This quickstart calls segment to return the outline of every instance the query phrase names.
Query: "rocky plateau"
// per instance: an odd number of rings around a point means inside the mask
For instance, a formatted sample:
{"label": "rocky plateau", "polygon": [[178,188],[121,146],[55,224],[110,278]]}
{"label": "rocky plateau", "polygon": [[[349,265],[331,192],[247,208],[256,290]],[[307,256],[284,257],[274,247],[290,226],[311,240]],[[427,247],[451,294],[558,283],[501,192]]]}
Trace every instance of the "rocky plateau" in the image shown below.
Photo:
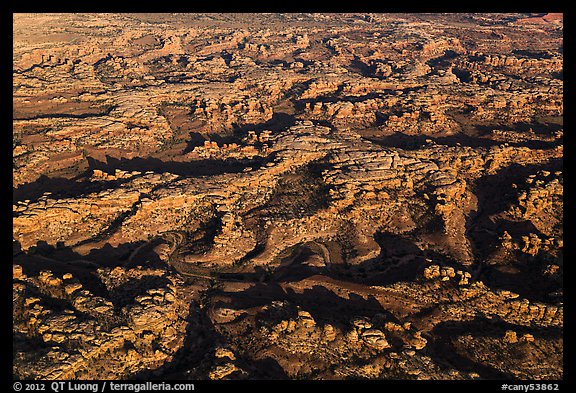
{"label": "rocky plateau", "polygon": [[13,374],[15,379],[415,379],[487,379],[560,380],[563,376],[563,16],[558,14],[29,14],[13,15]]}

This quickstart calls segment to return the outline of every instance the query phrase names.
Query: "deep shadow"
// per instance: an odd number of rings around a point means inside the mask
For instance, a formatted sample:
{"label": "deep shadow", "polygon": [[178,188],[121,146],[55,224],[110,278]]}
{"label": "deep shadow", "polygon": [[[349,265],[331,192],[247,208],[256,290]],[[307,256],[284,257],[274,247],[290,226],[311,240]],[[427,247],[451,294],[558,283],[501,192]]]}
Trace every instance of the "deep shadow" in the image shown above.
{"label": "deep shadow", "polygon": [[129,159],[106,156],[106,163],[87,156],[88,168],[85,172],[73,179],[63,178],[53,178],[43,175],[32,182],[13,188],[13,202],[23,201],[27,199],[33,202],[37,201],[44,193],[49,192],[53,194],[50,198],[66,198],[75,197],[117,187],[131,180],[127,179],[120,179],[105,181],[97,181],[93,182],[88,179],[95,169],[114,174],[116,170],[145,172],[150,171],[157,173],[169,172],[177,175],[189,177],[214,176],[229,173],[238,173],[249,167],[256,169],[263,165],[265,160],[259,157],[252,160],[237,160],[233,159],[219,160],[208,159],[204,160],[180,162],[176,161],[163,161],[157,158],[137,158]]}
{"label": "deep shadow", "polygon": [[[263,306],[275,300],[286,300],[287,296],[284,290],[279,284],[274,282],[268,283],[257,282],[249,288],[241,292],[222,292],[218,291],[214,292],[214,295],[220,295],[220,294],[231,297],[233,299],[232,303],[228,304],[227,307],[238,309],[245,309],[259,306]],[[221,304],[215,302],[214,306],[217,307]]]}
{"label": "deep shadow", "polygon": [[265,358],[256,360],[249,360],[249,366],[251,370],[251,379],[262,380],[286,380],[290,379],[282,367],[278,363],[276,360],[270,357]]}
{"label": "deep shadow", "polygon": [[[107,244],[100,248],[91,250],[87,255],[77,254],[71,247],[50,245],[44,241],[39,241],[36,245],[24,251],[20,249],[13,256],[13,263],[21,266],[25,275],[37,276],[41,270],[47,270],[56,275],[62,275],[66,273],[71,273],[81,282],[84,287],[96,295],[108,297],[109,293],[105,286],[98,278],[96,273],[98,268],[112,268],[118,266],[126,267],[129,256],[138,248],[147,243],[143,241],[122,244],[115,247]],[[139,258],[131,263],[132,266],[160,267],[165,265],[153,250],[149,249],[139,253]],[[13,249],[17,251],[20,247],[18,242],[14,242]]]}
{"label": "deep shadow", "polygon": [[529,326],[513,324],[505,321],[497,317],[490,319],[478,316],[471,320],[459,321],[447,321],[436,325],[432,331],[436,335],[443,337],[452,337],[460,335],[469,334],[475,337],[483,337],[502,338],[507,330],[511,330],[516,332],[518,336],[529,333],[538,338],[563,338],[563,329],[560,327],[549,327]]}
{"label": "deep shadow", "polygon": [[235,135],[231,135],[224,133],[209,133],[208,135],[210,140],[216,142],[219,146],[223,146],[225,144],[230,144],[235,143],[239,145],[241,145],[241,139],[239,138]]}
{"label": "deep shadow", "polygon": [[199,147],[204,145],[205,141],[207,141],[207,140],[202,134],[195,132],[189,132],[189,137],[186,148],[183,152],[183,154],[185,154],[194,150],[194,148]]}
{"label": "deep shadow", "polygon": [[548,59],[552,58],[552,54],[550,52],[546,51],[535,50],[517,49],[513,49],[512,52],[515,55],[530,59]]}
{"label": "deep shadow", "polygon": [[237,173],[241,172],[248,167],[257,168],[261,165],[260,159],[248,160],[240,160],[232,159],[220,160],[208,159],[197,161],[180,162],[178,161],[163,161],[157,158],[144,158],[120,159],[108,156],[106,156],[106,162],[99,161],[92,158],[88,158],[90,170],[97,169],[113,173],[117,169],[125,171],[133,171],[162,173],[169,172],[177,175],[189,177],[212,176],[220,175],[228,173]]}
{"label": "deep shadow", "polygon": [[329,206],[331,198],[329,191],[330,187],[323,182],[322,177],[323,164],[312,163],[291,174],[283,175],[266,203],[242,214],[242,218],[245,225],[253,230],[256,235],[256,248],[236,263],[240,265],[255,257],[264,251],[268,235],[265,225],[265,220],[286,220],[311,216],[320,210]]}
{"label": "deep shadow", "polygon": [[[141,380],[189,380],[206,379],[209,372],[217,360],[213,359],[214,349],[220,345],[226,345],[227,341],[213,324],[210,319],[196,302],[192,302],[187,320],[184,343],[170,361],[153,370],[144,370],[132,375],[128,379]],[[285,380],[289,378],[275,359],[268,357],[257,360],[244,356],[240,353],[236,353],[236,363],[242,369],[248,372],[247,376],[231,377],[235,379]]]}
{"label": "deep shadow", "polygon": [[197,230],[192,233],[185,233],[184,241],[179,245],[173,254],[175,259],[179,259],[187,255],[197,255],[207,253],[214,245],[214,239],[222,230],[222,217],[224,214],[220,212],[214,211],[211,218],[201,223]]}
{"label": "deep shadow", "polygon": [[265,130],[269,130],[275,133],[282,131],[294,125],[296,121],[295,117],[287,113],[281,112],[274,112],[272,118],[265,122],[261,123],[257,123],[247,124],[243,125],[233,124],[234,130],[234,134],[238,136],[244,136],[248,131],[252,130],[258,133]]}
{"label": "deep shadow", "polygon": [[433,58],[425,62],[432,68],[435,69],[444,69],[450,67],[455,59],[461,55],[453,50],[448,49],[443,52],[445,53],[438,57]]}
{"label": "deep shadow", "polygon": [[[482,147],[487,148],[501,145],[506,142],[493,140],[487,137],[480,137],[472,136],[462,133],[450,136],[436,137],[428,135],[409,135],[401,132],[398,132],[388,136],[376,137],[363,137],[374,143],[386,147],[391,147],[400,148],[406,150],[417,150],[428,144],[427,139],[437,144],[453,147],[458,146],[467,146],[477,148]],[[548,149],[556,147],[561,142],[555,141],[551,141],[529,140],[531,141],[513,142],[507,142],[509,146],[520,147],[527,147],[533,149]]]}
{"label": "deep shadow", "polygon": [[[318,102],[323,103],[350,102],[354,103],[361,102],[372,99],[385,99],[395,95],[395,90],[387,89],[383,89],[376,92],[370,92],[360,95],[340,95],[340,91],[335,92],[316,97],[303,99],[299,99],[294,101],[295,108],[299,111],[303,111],[307,103],[311,105]],[[411,87],[402,90],[405,92],[415,91],[421,89],[418,87]]]}
{"label": "deep shadow", "polygon": [[279,282],[295,282],[317,274],[321,274],[327,268],[322,268],[311,266],[307,266],[306,263],[310,258],[319,255],[310,248],[306,243],[293,249],[289,256],[281,261],[279,266],[273,271],[273,280]]}
{"label": "deep shadow", "polygon": [[173,356],[172,360],[153,370],[144,370],[129,376],[129,379],[138,380],[183,380],[198,379],[206,375],[211,362],[202,362],[209,359],[210,354],[217,345],[225,341],[215,329],[211,321],[201,309],[197,302],[192,302],[190,306],[186,324],[184,344]]}
{"label": "deep shadow", "polygon": [[352,280],[367,285],[389,285],[403,281],[410,282],[415,280],[426,264],[425,252],[418,247],[413,241],[405,236],[398,235],[391,233],[377,232],[374,237],[380,248],[380,252],[378,256],[374,258],[357,265],[349,266],[348,273],[352,273],[356,278]]}
{"label": "deep shadow", "polygon": [[[561,269],[559,274],[549,275],[543,273],[549,264],[563,265],[562,248],[556,255],[545,250],[541,250],[535,255],[530,255],[518,250],[511,252],[510,260],[506,265],[496,264],[484,265],[480,272],[479,277],[492,287],[507,290],[511,290],[532,301],[551,302],[555,303],[557,299],[550,298],[550,294],[563,288],[563,275]],[[533,233],[542,238],[542,235],[533,225],[530,221],[517,222],[505,220],[497,220],[496,224],[501,232],[505,230],[516,239],[529,233]]]}
{"label": "deep shadow", "polygon": [[498,129],[509,131],[513,131],[528,132],[531,130],[536,134],[549,135],[564,128],[562,123],[546,121],[536,121],[534,122],[517,122],[511,125],[506,126],[498,125]]}
{"label": "deep shadow", "polygon": [[499,238],[506,230],[515,240],[531,233],[543,236],[531,221],[514,221],[502,218],[494,219],[493,216],[506,211],[512,203],[516,201],[521,188],[513,188],[511,184],[522,184],[528,175],[535,173],[540,170],[546,170],[552,172],[562,170],[562,159],[554,159],[545,164],[520,165],[514,164],[504,168],[492,175],[487,175],[477,180],[472,186],[472,190],[478,199],[476,212],[468,216],[466,224],[466,236],[470,241],[475,259],[480,265],[478,278],[485,282],[488,286],[513,291],[530,300],[547,301],[547,294],[562,285],[556,279],[544,276],[541,271],[546,262],[546,254],[534,257],[520,252],[515,252],[508,264],[508,269],[488,264],[492,255],[499,250],[501,243]]}
{"label": "deep shadow", "polygon": [[99,181],[93,182],[87,179],[91,174],[90,170],[83,174],[71,179],[59,177],[50,177],[42,175],[34,181],[29,183],[23,184],[13,189],[13,203],[30,199],[30,203],[36,202],[43,194],[48,192],[52,194],[50,199],[73,198],[92,193],[96,193],[106,189],[115,188],[131,180],[128,179],[119,179],[107,181]]}
{"label": "deep shadow", "polygon": [[329,206],[331,198],[329,193],[330,187],[324,183],[320,172],[315,170],[314,165],[309,165],[300,169],[295,173],[286,174],[281,177],[266,204],[251,211],[244,217],[245,221],[251,222],[260,218],[265,217],[271,219],[289,220],[295,218],[301,218],[313,215],[320,210]]}
{"label": "deep shadow", "polygon": [[549,163],[526,165],[513,164],[504,168],[492,175],[487,175],[477,180],[472,186],[472,191],[478,199],[476,213],[469,216],[466,225],[466,235],[471,241],[475,257],[479,262],[487,259],[489,255],[495,251],[495,247],[499,244],[498,238],[505,230],[514,235],[520,235],[519,230],[528,231],[521,234],[540,233],[530,222],[516,223],[505,220],[491,220],[491,215],[504,211],[515,201],[520,190],[513,188],[511,184],[522,184],[528,175],[535,173],[539,170],[554,172],[562,169],[562,159],[552,159]]}
{"label": "deep shadow", "polygon": [[146,293],[149,289],[166,288],[171,281],[164,277],[152,275],[143,276],[136,281],[129,281],[111,290],[109,294],[109,299],[114,305],[117,310],[119,310],[124,306],[133,302],[136,297],[147,294]]}
{"label": "deep shadow", "polygon": [[286,318],[297,318],[297,312],[296,305],[309,312],[319,325],[327,323],[344,328],[348,326],[350,319],[359,315],[367,315],[372,316],[379,313],[385,316],[387,321],[400,322],[389,312],[371,295],[366,298],[350,292],[349,298],[341,297],[323,286],[316,285],[299,293],[290,288],[285,290],[277,283],[272,282],[268,283],[257,283],[251,287],[241,292],[224,292],[220,294],[230,297],[231,302],[225,306],[235,309],[244,309],[268,305],[273,301],[288,301],[291,306],[278,315],[274,309],[268,309],[256,317],[264,323],[274,323]]}
{"label": "deep shadow", "polygon": [[27,116],[19,113],[22,111],[13,110],[13,120],[26,120],[49,119],[61,118],[66,119],[83,119],[93,117],[99,117],[108,115],[112,110],[117,107],[114,105],[106,105],[108,106],[89,108],[83,113],[62,113],[56,112],[44,113],[33,115]]}
{"label": "deep shadow", "polygon": [[[542,328],[511,324],[497,318],[489,319],[481,316],[469,321],[448,321],[437,324],[427,337],[429,341],[425,351],[439,366],[451,367],[463,372],[476,372],[484,379],[513,379],[513,375],[485,364],[479,363],[463,353],[467,350],[456,347],[455,340],[458,336],[469,335],[476,337],[489,337],[501,339],[507,330],[513,330],[519,335],[530,333],[536,337],[547,338],[561,338],[563,333],[561,328]],[[499,353],[498,357],[521,356],[521,353]]]}
{"label": "deep shadow", "polygon": [[65,178],[51,178],[42,174],[38,179],[32,182],[21,185],[13,189],[13,203],[27,199],[35,202],[43,193],[48,192],[52,193],[57,192],[64,196],[67,193],[72,193],[76,194],[80,191],[81,187],[75,182]]}
{"label": "deep shadow", "polygon": [[224,132],[225,133],[210,133],[205,137],[203,134],[195,132],[189,132],[190,137],[187,143],[187,145],[182,154],[186,154],[192,151],[197,147],[203,146],[206,141],[216,142],[221,148],[225,144],[232,144],[234,143],[240,145],[242,144],[241,138],[238,136]]}
{"label": "deep shadow", "polygon": [[363,61],[356,56],[349,64],[347,68],[353,72],[360,74],[364,77],[368,77],[378,79],[385,79],[382,77],[375,76],[372,68]]}
{"label": "deep shadow", "polygon": [[[400,282],[411,282],[415,280],[421,275],[423,270],[429,263],[426,259],[432,259],[434,263],[452,267],[458,270],[467,270],[451,257],[430,249],[421,250],[409,237],[389,233],[377,232],[374,237],[381,249],[379,255],[375,257],[358,264],[349,264],[344,262],[347,245],[317,239],[312,242],[300,243],[290,247],[279,254],[277,267],[265,276],[265,282],[272,281],[282,283],[296,282],[315,275],[319,275],[356,284],[385,286]],[[324,261],[324,266],[311,266],[307,263],[312,257]],[[319,250],[321,244],[328,250],[328,261],[324,252]],[[234,275],[220,274],[221,279],[230,278]]]}
{"label": "deep shadow", "polygon": [[288,299],[293,302],[300,305],[309,312],[316,321],[323,322],[339,322],[344,325],[348,323],[351,318],[358,315],[365,315],[372,316],[376,314],[382,314],[386,316],[386,320],[392,322],[399,323],[396,317],[382,307],[375,297],[371,295],[366,298],[350,292],[348,299],[343,298],[321,285],[317,285],[310,289],[306,289],[301,293],[296,293],[291,289],[287,289]]}
{"label": "deep shadow", "polygon": [[453,74],[458,78],[461,83],[468,83],[472,81],[472,75],[471,71],[465,69],[461,69],[455,66],[452,70]]}
{"label": "deep shadow", "polygon": [[530,301],[547,302],[551,302],[555,303],[556,299],[550,299],[550,293],[563,288],[562,278],[557,276],[548,276],[541,273],[545,265],[541,259],[530,262],[523,262],[515,261],[509,266],[485,266],[478,277],[491,288],[496,289],[509,290],[519,294],[523,298],[529,299]]}

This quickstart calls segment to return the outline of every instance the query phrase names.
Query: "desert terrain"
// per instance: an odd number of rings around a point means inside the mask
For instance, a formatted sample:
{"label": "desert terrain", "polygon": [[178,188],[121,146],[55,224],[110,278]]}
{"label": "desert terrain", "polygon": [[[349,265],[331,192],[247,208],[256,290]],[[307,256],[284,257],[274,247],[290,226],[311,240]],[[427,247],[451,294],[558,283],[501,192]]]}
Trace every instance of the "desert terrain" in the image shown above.
{"label": "desert terrain", "polygon": [[558,380],[563,378],[563,20],[562,14],[47,14],[13,14],[13,374],[15,379],[183,379],[393,379],[476,380],[483,379]]}

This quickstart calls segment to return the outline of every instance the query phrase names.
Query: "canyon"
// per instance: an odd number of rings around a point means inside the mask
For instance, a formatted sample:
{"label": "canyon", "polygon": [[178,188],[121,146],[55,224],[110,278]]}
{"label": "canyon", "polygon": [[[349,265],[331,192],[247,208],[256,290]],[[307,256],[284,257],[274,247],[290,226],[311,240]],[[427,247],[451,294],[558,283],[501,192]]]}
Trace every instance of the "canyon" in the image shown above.
{"label": "canyon", "polygon": [[412,14],[339,13],[331,14],[43,14],[13,15],[13,375],[19,379],[442,379],[506,379],[553,380],[563,378],[563,14]]}

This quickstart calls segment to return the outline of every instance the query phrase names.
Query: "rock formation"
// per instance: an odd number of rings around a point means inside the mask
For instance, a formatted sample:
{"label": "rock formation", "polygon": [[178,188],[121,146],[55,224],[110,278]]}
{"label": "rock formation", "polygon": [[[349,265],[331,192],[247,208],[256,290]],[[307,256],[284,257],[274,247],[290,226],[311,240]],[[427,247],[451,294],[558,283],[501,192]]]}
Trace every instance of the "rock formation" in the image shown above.
{"label": "rock formation", "polygon": [[560,380],[563,375],[563,64],[562,15],[488,14],[20,14],[14,16],[13,91],[13,372],[16,378],[35,379],[496,379]]}

